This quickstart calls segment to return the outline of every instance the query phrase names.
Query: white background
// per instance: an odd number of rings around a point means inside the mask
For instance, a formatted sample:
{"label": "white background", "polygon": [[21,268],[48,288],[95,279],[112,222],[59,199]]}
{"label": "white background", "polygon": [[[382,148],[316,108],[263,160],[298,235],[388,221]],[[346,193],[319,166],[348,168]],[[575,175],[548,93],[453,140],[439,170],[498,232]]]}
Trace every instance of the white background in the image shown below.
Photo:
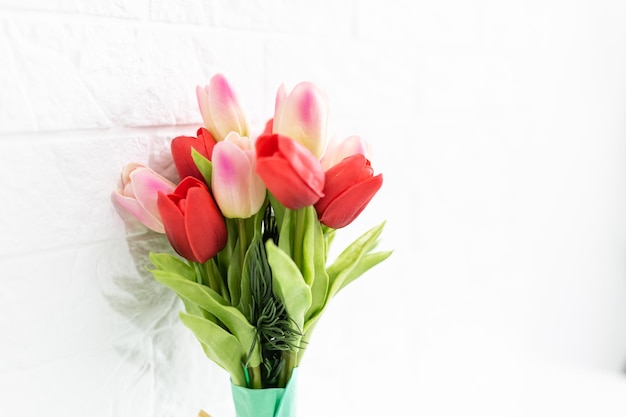
{"label": "white background", "polygon": [[331,103],[331,131],[343,137],[358,132],[374,145],[373,167],[384,174],[385,185],[368,209],[337,241],[337,249],[377,222],[388,219],[381,247],[395,250],[393,256],[337,297],[316,331],[299,376],[299,416],[624,416],[626,349],[626,3],[619,1],[316,1],[0,0],[0,321],[0,416],[195,416],[200,407],[217,417],[233,417],[227,374],[204,357],[193,337],[178,321],[176,300],[144,273],[145,253],[159,242],[143,228],[121,218],[109,198],[124,164],[137,161],[172,174],[166,151],[172,136],[194,133],[201,121],[193,89],[220,71],[232,82],[257,129],[272,115],[274,93],[282,81],[290,89],[300,80],[311,80],[326,90]]}

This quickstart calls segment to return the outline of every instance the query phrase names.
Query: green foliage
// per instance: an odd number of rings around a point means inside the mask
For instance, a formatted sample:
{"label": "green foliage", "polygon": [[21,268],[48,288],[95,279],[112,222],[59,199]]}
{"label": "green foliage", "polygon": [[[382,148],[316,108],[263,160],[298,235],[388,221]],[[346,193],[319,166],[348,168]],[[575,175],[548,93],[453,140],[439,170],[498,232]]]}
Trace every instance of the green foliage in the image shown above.
{"label": "green foliage", "polygon": [[211,187],[212,175],[212,163],[195,149],[193,147],[191,151],[192,155],[192,158],[196,166],[202,175],[210,190]]}
{"label": "green foliage", "polygon": [[206,319],[181,312],[180,317],[182,321],[195,335],[198,340],[201,344],[206,355],[230,374],[234,384],[241,386],[246,386],[246,380],[245,375],[240,363],[245,356],[245,352],[237,338],[216,324]]}
{"label": "green foliage", "polygon": [[[245,316],[236,308],[228,304],[225,299],[212,289],[204,285],[186,279],[172,272],[159,270],[154,270],[153,274],[156,280],[167,286],[177,293],[183,299],[192,303],[200,308],[209,312],[232,334],[237,338],[243,348],[253,346],[256,335],[255,328],[250,324]],[[259,349],[251,351],[246,361],[247,365],[252,367],[260,365],[261,359]]]}
{"label": "green foliage", "polygon": [[248,252],[246,263],[249,273],[249,282],[250,304],[248,311],[248,320],[255,326],[257,333],[257,339],[260,344],[263,358],[263,379],[266,383],[265,386],[276,387],[285,364],[282,353],[289,351],[295,352],[298,348],[298,344],[301,339],[302,334],[288,314],[282,299],[274,295],[273,286],[273,276],[262,239],[258,235],[253,241]]}
{"label": "green foliage", "polygon": [[[365,255],[376,247],[379,237],[382,232],[385,222],[369,230],[361,236],[345,249],[338,257],[333,264],[327,268],[330,286],[329,291],[329,298],[332,298],[340,289],[344,287],[344,283],[350,276],[361,260]],[[357,277],[353,276],[351,281]]]}
{"label": "green foliage", "polygon": [[[345,248],[332,264],[327,265],[328,252],[336,231],[320,224],[313,206],[293,211],[285,208],[270,195],[262,209],[250,219],[227,219],[228,244],[216,257],[203,264],[189,262],[168,254],[151,254],[150,259],[155,267],[152,271],[156,279],[176,292],[184,303],[186,312],[181,314],[182,322],[192,330],[201,344],[207,356],[230,373],[234,384],[255,388],[285,386],[293,369],[298,366],[313,331],[331,299],[346,286],[391,255],[390,251],[373,252],[383,231],[384,223],[369,230]],[[211,164],[196,152],[194,159],[210,184]]]}
{"label": "green foliage", "polygon": [[311,304],[311,290],[303,279],[302,274],[295,263],[285,252],[280,249],[270,240],[266,242],[267,258],[272,271],[274,293],[279,299],[283,300],[287,312],[298,328],[302,329],[304,325],[304,316]]}
{"label": "green foliage", "polygon": [[309,284],[311,291],[311,303],[305,315],[305,320],[308,320],[316,314],[322,311],[326,303],[329,284],[329,278],[325,267],[327,255],[326,246],[321,225],[317,219],[317,215],[312,206],[305,209],[305,229],[303,243],[303,260],[302,271],[305,281]]}
{"label": "green foliage", "polygon": [[172,272],[193,281],[196,281],[194,268],[185,261],[173,255],[165,253],[157,253],[151,252],[149,256],[154,266],[160,270]]}

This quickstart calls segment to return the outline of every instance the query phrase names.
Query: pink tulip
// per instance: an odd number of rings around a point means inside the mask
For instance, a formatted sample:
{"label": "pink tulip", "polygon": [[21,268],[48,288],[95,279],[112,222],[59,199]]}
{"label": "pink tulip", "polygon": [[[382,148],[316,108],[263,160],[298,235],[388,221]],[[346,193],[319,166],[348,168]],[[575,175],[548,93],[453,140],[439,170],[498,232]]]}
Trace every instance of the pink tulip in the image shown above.
{"label": "pink tulip", "polygon": [[328,112],[328,106],[325,93],[313,84],[308,82],[302,82],[295,87],[291,93],[287,95],[282,84],[277,93],[275,113],[273,123],[273,133],[289,137],[307,148],[319,159],[325,150],[327,139],[326,135]]}
{"label": "pink tulip", "polygon": [[203,87],[197,85],[196,93],[199,106],[205,126],[218,142],[223,140],[232,131],[236,132],[241,136],[248,136],[248,123],[244,113],[239,104],[237,97],[225,77],[221,74],[216,74],[210,81],[210,85]]}
{"label": "pink tulip", "polygon": [[214,197],[223,215],[229,218],[247,218],[258,212],[264,202],[266,194],[266,189],[265,185],[255,170],[254,163],[254,155],[249,138],[241,137],[235,132],[231,132],[223,141],[216,144],[213,150],[212,162],[213,166],[212,175],[212,189]]}
{"label": "pink tulip", "polygon": [[154,231],[160,233],[166,233],[163,224],[157,205],[158,192],[169,194],[177,187],[171,182],[150,169],[136,163],[127,165],[123,170],[122,175],[122,189],[115,191],[114,195],[118,203],[142,222],[145,226]]}
{"label": "pink tulip", "polygon": [[357,154],[361,154],[367,159],[371,159],[371,148],[370,144],[359,136],[354,135],[348,137],[342,141],[335,140],[330,142],[321,161],[324,171],[327,171],[347,157]]}

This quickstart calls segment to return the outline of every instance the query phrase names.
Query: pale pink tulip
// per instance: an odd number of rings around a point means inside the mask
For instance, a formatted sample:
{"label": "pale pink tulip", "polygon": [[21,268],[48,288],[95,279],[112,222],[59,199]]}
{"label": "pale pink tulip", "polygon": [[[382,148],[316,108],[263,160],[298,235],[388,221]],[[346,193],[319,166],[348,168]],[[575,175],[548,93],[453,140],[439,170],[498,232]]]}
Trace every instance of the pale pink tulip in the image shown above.
{"label": "pale pink tulip", "polygon": [[212,191],[215,199],[223,215],[229,218],[247,218],[257,213],[265,200],[266,192],[266,187],[254,168],[254,154],[250,141],[247,137],[242,137],[232,131],[222,142],[218,142],[213,149],[212,164]]}
{"label": "pale pink tulip", "polygon": [[143,223],[146,227],[159,233],[165,233],[164,227],[159,212],[157,205],[157,201],[159,190],[165,194],[172,193],[176,186],[171,182],[152,170],[136,163],[127,165],[123,170],[122,175],[122,188],[113,193],[118,203]]}
{"label": "pale pink tulip", "polygon": [[209,85],[204,87],[196,86],[196,93],[199,106],[206,129],[211,133],[216,141],[222,141],[231,132],[236,132],[241,136],[248,136],[249,129],[247,120],[234,91],[230,86],[225,77],[221,74],[217,74],[211,78]]}
{"label": "pale pink tulip", "polygon": [[328,113],[328,105],[326,97],[323,91],[310,82],[302,82],[295,86],[291,93],[287,95],[283,85],[279,88],[276,99],[275,113],[273,123],[273,133],[287,136],[306,147],[319,159],[324,152],[327,140],[326,136]]}
{"label": "pale pink tulip", "polygon": [[341,141],[335,139],[330,142],[321,161],[324,171],[326,171],[340,162],[347,157],[357,154],[362,154],[367,160],[371,159],[371,147],[369,143],[359,136],[355,135],[348,137]]}

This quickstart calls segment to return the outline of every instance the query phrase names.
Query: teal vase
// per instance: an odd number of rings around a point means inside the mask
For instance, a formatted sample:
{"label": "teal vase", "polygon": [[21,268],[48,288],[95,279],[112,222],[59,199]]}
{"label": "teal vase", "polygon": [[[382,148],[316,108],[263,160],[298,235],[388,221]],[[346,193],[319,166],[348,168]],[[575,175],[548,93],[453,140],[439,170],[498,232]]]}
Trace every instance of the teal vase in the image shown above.
{"label": "teal vase", "polygon": [[285,388],[250,389],[231,384],[233,400],[237,417],[296,417],[296,397],[297,367],[293,372]]}

